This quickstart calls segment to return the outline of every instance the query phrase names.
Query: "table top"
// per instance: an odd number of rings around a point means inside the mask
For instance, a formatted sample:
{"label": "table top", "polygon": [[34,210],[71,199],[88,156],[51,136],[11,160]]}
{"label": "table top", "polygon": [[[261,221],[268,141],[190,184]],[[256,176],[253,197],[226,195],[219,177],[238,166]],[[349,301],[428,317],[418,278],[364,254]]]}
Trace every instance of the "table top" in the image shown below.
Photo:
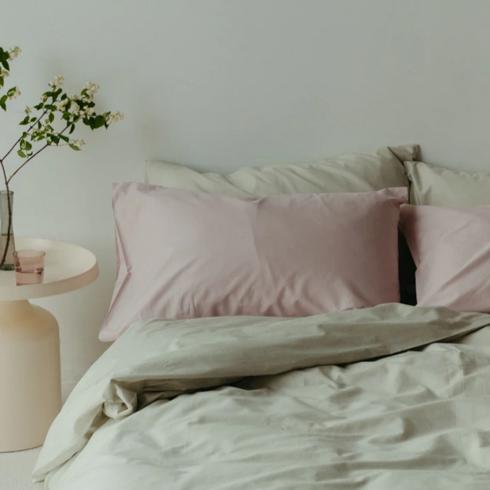
{"label": "table top", "polygon": [[37,284],[16,286],[15,271],[0,271],[0,301],[7,301],[31,299],[54,295],[78,289],[93,282],[98,277],[98,268],[95,254],[80,246],[63,242],[34,238],[15,237],[16,250],[28,249],[42,250],[46,252],[43,283]]}

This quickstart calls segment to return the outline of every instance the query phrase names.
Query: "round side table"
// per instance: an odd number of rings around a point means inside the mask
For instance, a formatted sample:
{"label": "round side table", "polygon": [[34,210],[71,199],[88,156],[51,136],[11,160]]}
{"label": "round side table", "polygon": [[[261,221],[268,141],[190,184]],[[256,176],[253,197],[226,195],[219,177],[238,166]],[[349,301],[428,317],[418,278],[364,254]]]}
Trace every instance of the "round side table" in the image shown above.
{"label": "round side table", "polygon": [[0,271],[0,452],[13,451],[36,447],[42,444],[49,426],[61,407],[60,360],[59,347],[59,331],[57,322],[53,315],[43,308],[31,304],[28,300],[54,295],[78,289],[94,281],[99,274],[96,259],[93,253],[77,245],[41,239],[16,237],[16,249],[40,249],[46,252],[43,283],[39,284],[16,286],[15,271]]}

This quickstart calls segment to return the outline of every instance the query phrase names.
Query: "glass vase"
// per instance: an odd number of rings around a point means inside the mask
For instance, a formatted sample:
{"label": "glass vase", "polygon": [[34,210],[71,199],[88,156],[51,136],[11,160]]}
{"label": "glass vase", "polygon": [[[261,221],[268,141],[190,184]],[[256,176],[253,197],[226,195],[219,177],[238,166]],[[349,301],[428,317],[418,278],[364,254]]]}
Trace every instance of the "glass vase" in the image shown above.
{"label": "glass vase", "polygon": [[15,251],[15,244],[12,219],[13,213],[13,191],[0,191],[0,270],[15,270],[15,264],[14,253]]}

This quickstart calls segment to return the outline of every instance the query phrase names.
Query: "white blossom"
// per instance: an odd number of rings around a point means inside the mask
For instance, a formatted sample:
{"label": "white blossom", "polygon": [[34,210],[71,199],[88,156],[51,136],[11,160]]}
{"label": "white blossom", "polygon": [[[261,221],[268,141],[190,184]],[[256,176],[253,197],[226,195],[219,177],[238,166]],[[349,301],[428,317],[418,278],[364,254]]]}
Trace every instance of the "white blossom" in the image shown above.
{"label": "white blossom", "polygon": [[94,114],[95,113],[95,109],[92,107],[87,107],[84,112],[85,112],[85,116],[90,116]]}
{"label": "white blossom", "polygon": [[72,145],[79,149],[84,145],[85,145],[85,141],[82,139],[77,139],[79,140],[74,140],[71,142],[71,146]]}
{"label": "white blossom", "polygon": [[106,123],[109,125],[113,123],[118,122],[124,119],[124,114],[123,114],[120,112],[110,112],[106,118]]}
{"label": "white blossom", "polygon": [[99,87],[100,86],[93,82],[87,82],[84,88],[87,92],[88,94],[92,96],[98,91]]}
{"label": "white blossom", "polygon": [[18,57],[21,53],[22,51],[20,47],[16,46],[9,51],[9,59],[14,59]]}
{"label": "white blossom", "polygon": [[26,114],[30,114],[32,112],[32,108],[30,106],[26,106],[25,111]]}
{"label": "white blossom", "polygon": [[80,112],[80,107],[76,100],[72,100],[72,103],[70,107],[71,110],[74,115],[78,115]]}
{"label": "white blossom", "polygon": [[69,99],[67,98],[61,101],[57,104],[57,107],[59,111],[63,111],[65,110],[68,103],[69,103]]}
{"label": "white blossom", "polygon": [[62,86],[64,82],[64,77],[61,75],[59,75],[55,77],[54,78],[49,84],[53,89],[57,89],[61,87]]}

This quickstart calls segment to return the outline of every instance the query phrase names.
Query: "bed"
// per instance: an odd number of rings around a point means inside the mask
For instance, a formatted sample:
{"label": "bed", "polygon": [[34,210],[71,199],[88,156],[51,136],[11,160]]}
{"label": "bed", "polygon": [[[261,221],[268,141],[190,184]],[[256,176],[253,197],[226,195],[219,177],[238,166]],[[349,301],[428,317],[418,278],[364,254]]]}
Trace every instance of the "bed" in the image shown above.
{"label": "bed", "polygon": [[[91,367],[69,397],[50,430],[33,475],[50,490],[217,489],[419,489],[490,489],[490,315],[481,301],[490,285],[484,279],[477,283],[468,279],[473,263],[488,265],[490,251],[475,239],[475,248],[454,248],[471,229],[483,236],[490,224],[487,209],[464,210],[464,225],[449,220],[439,236],[451,237],[449,252],[465,259],[450,261],[450,277],[462,277],[461,302],[450,303],[455,291],[439,281],[438,267],[431,275],[434,235],[427,241],[415,225],[421,221],[433,231],[442,210],[419,202],[420,211],[404,204],[399,191],[378,191],[387,187],[398,189],[406,178],[417,181],[411,173],[400,172],[400,159],[414,160],[418,155],[413,146],[378,153],[376,165],[394,157],[385,183],[381,174],[373,179],[346,179],[369,187],[369,197],[362,196],[363,219],[370,197],[391,210],[383,218],[395,238],[399,219],[390,221],[395,208],[402,210],[400,222],[417,265],[417,292],[425,304],[416,306],[383,300],[383,294],[392,295],[393,284],[384,275],[398,273],[398,264],[392,263],[380,277],[371,277],[376,296],[366,295],[338,270],[326,294],[335,291],[337,281],[351,284],[351,307],[341,307],[329,298],[327,302],[304,301],[302,291],[292,305],[304,314],[278,314],[292,307],[283,286],[277,289],[277,309],[271,313],[261,298],[254,298],[257,315],[247,314],[240,299],[225,300],[215,291],[201,300],[219,303],[218,309],[186,308],[189,295],[167,298],[168,277],[161,284],[162,270],[148,280],[155,267],[146,269],[133,255],[143,256],[140,239],[134,250],[116,207],[119,272],[111,308],[100,336],[105,340],[117,340]],[[150,187],[135,199],[130,195],[141,187],[117,187],[116,195],[130,196],[129,208],[136,214],[127,228],[139,236],[137,226],[157,226],[136,203],[143,203],[164,221],[164,208],[177,209],[179,200],[197,200],[205,215],[208,200],[191,188],[177,194]],[[224,193],[241,193],[272,195],[271,185],[297,193],[297,186],[319,186],[318,170],[314,180],[290,168],[286,176],[268,172],[226,179]],[[224,185],[216,175],[194,175],[190,169],[180,169],[164,181],[172,187],[199,186],[199,192],[215,192]],[[143,249],[154,259],[163,247],[154,234]],[[283,198],[260,199],[260,209],[278,211],[273,205],[283,206]],[[315,203],[338,215],[330,196],[313,198]],[[185,256],[194,258],[175,270],[192,271],[196,250],[185,248]],[[229,271],[226,249],[212,249]],[[345,181],[349,158],[334,169]],[[427,287],[437,288],[439,305],[432,305]],[[316,271],[309,271],[305,280],[293,269],[296,279],[307,286]],[[280,243],[293,254],[296,244],[283,236]],[[220,287],[211,273],[204,283],[211,289]],[[233,292],[245,296],[244,278]],[[300,197],[301,208],[311,217],[311,208]],[[278,274],[268,260],[268,280]],[[294,202],[287,200],[288,215],[295,215]],[[344,206],[351,198],[340,195],[334,198]],[[240,196],[239,213],[250,204]],[[348,252],[352,236],[339,249]],[[396,240],[386,240],[387,247],[396,249]],[[231,204],[219,197],[219,209]],[[253,259],[237,272],[254,267]],[[173,290],[181,291],[173,273]],[[164,195],[163,208],[155,203]],[[254,228],[257,250],[261,243]],[[166,254],[159,259],[169,267]],[[183,248],[178,240],[173,250]],[[262,279],[254,271],[256,284]]]}

